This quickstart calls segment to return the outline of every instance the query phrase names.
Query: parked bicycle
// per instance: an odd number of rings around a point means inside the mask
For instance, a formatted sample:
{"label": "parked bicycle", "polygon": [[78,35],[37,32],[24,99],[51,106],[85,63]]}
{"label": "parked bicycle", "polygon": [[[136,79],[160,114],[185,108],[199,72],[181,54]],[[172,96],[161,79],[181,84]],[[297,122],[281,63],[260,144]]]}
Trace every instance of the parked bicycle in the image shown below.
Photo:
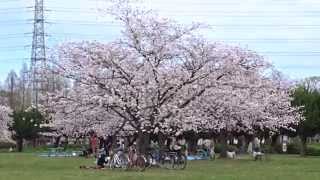
{"label": "parked bicycle", "polygon": [[131,169],[139,171],[144,171],[147,165],[146,164],[147,160],[146,160],[145,156],[141,155],[138,154],[137,149],[133,146],[132,145],[129,149],[128,156],[128,168]]}
{"label": "parked bicycle", "polygon": [[150,168],[153,167],[160,167],[160,163],[161,157],[160,150],[156,149],[150,149],[146,155],[146,167]]}
{"label": "parked bicycle", "polygon": [[169,169],[175,169],[182,170],[186,168],[187,162],[187,157],[183,154],[181,152],[169,151],[170,152],[166,152],[163,158],[164,158],[164,163],[167,164],[167,159],[169,159],[170,157],[171,164],[168,165],[170,166],[165,166]]}
{"label": "parked bicycle", "polygon": [[167,169],[171,169],[182,170],[186,168],[187,162],[187,158],[184,154],[179,151],[157,151],[159,152],[150,151],[147,155],[147,166],[150,167],[154,166],[163,168]]}
{"label": "parked bicycle", "polygon": [[128,167],[129,160],[127,155],[126,155],[122,149],[118,149],[114,154],[113,152],[110,158],[109,167],[112,169],[116,168],[120,168],[126,170]]}

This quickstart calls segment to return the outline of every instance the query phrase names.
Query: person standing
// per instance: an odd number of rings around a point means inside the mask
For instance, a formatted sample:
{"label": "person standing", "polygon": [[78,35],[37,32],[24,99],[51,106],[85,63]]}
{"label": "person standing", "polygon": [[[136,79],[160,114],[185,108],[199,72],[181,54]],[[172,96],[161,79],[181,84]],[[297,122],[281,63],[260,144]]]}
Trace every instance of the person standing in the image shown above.
{"label": "person standing", "polygon": [[102,136],[100,136],[99,139],[99,149],[105,148],[105,138]]}
{"label": "person standing", "polygon": [[93,132],[90,138],[90,144],[93,156],[96,157],[97,153],[97,150],[98,146],[97,148],[98,143],[98,139],[96,134],[97,133]]}
{"label": "person standing", "polygon": [[106,156],[109,156],[109,153],[112,148],[113,142],[113,137],[110,135],[108,135],[106,139],[105,144]]}

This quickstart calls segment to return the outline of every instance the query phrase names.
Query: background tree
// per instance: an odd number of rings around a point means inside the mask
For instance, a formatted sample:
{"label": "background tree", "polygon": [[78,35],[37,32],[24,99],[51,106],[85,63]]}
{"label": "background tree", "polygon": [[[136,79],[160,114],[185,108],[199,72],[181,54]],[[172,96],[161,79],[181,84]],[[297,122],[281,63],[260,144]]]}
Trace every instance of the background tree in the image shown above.
{"label": "background tree", "polygon": [[306,121],[302,121],[299,125],[297,131],[298,136],[300,137],[301,143],[301,149],[300,153],[303,157],[304,156],[306,155],[307,143],[307,138],[315,136],[318,133],[320,133],[320,91],[319,93],[320,78],[314,77],[305,80],[302,84],[298,86],[293,95],[294,99],[292,103],[293,105],[298,106],[302,106],[303,112]]}
{"label": "background tree", "polygon": [[33,140],[38,137],[40,132],[44,132],[49,130],[45,127],[42,127],[43,124],[47,124],[44,118],[38,110],[33,108],[30,108],[26,110],[15,110],[11,116],[12,118],[12,124],[11,124],[9,129],[11,130],[13,134],[13,138],[16,142],[18,151],[21,152],[23,149],[23,141],[26,140]]}
{"label": "background tree", "polygon": [[15,71],[13,69],[8,75],[6,80],[6,84],[8,93],[8,97],[9,105],[11,109],[16,109],[17,107],[17,101],[18,99],[17,92],[19,80],[17,75]]}
{"label": "background tree", "polygon": [[31,96],[29,86],[29,76],[28,78],[29,70],[27,64],[24,63],[21,70],[20,69],[19,83],[19,87],[18,91],[19,95],[19,108],[23,110],[31,105]]}

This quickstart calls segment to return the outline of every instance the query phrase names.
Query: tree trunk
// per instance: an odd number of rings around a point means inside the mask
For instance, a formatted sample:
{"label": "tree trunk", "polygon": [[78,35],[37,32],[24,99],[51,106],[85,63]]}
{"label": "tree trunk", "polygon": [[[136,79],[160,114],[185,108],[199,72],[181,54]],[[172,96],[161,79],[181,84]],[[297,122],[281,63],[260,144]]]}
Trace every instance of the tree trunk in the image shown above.
{"label": "tree trunk", "polygon": [[218,157],[223,158],[227,158],[227,150],[228,146],[227,139],[227,134],[225,134],[223,133],[220,137],[221,149],[220,156]]}
{"label": "tree trunk", "polygon": [[240,147],[240,153],[244,153],[243,154],[247,152],[247,149],[248,145],[246,144],[248,144],[245,136],[241,136],[239,139]]}
{"label": "tree trunk", "polygon": [[158,137],[158,141],[160,149],[161,150],[167,149],[166,148],[166,143],[165,145],[166,137],[163,133],[159,132]]}
{"label": "tree trunk", "polygon": [[273,146],[271,146],[272,142],[272,138],[271,140],[270,136],[266,137],[265,138],[265,149],[264,147],[265,152],[263,153],[271,153],[272,151],[271,147]]}
{"label": "tree trunk", "polygon": [[18,152],[22,152],[23,148],[23,140],[24,139],[20,138],[16,140],[17,146],[17,148]]}
{"label": "tree trunk", "polygon": [[197,152],[197,148],[198,138],[197,139],[195,135],[194,138],[190,138],[188,141],[188,146],[189,144],[188,148],[188,152],[192,153],[193,154]]}
{"label": "tree trunk", "polygon": [[55,146],[55,148],[59,147],[61,136],[59,136],[55,138],[54,148]]}
{"label": "tree trunk", "polygon": [[37,146],[37,138],[33,138],[35,139],[32,139],[32,144],[33,148],[36,148]]}
{"label": "tree trunk", "polygon": [[307,144],[307,138],[303,136],[300,136],[301,143],[300,154],[302,156],[306,156]]}
{"label": "tree trunk", "polygon": [[195,154],[197,151],[197,147],[198,149],[197,145],[198,141],[199,138],[197,134],[193,132],[194,133],[189,134],[186,140],[188,144],[188,152],[191,154]]}
{"label": "tree trunk", "polygon": [[278,143],[278,139],[279,135],[273,135],[271,138],[271,144],[270,142],[271,146],[270,144],[271,148],[270,146],[270,152],[272,153],[276,152],[276,147]]}
{"label": "tree trunk", "polygon": [[147,133],[142,132],[138,132],[137,144],[137,148],[138,154],[140,154],[145,155],[147,152],[149,145],[150,139],[150,135]]}
{"label": "tree trunk", "polygon": [[81,144],[80,141],[80,137],[76,137],[74,144],[76,145]]}

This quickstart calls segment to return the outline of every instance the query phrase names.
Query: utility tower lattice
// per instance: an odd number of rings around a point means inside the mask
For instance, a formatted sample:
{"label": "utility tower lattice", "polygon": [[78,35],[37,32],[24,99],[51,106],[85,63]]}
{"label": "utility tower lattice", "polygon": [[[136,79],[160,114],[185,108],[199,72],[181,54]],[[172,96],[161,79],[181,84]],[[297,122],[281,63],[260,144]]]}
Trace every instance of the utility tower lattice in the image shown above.
{"label": "utility tower lattice", "polygon": [[44,22],[44,0],[35,0],[34,13],[34,18],[33,39],[32,43],[31,62],[31,69],[32,101],[32,105],[36,106],[37,107],[39,103],[39,93],[43,90],[44,90],[46,85],[45,84],[46,81],[44,72],[46,69],[47,64],[46,59],[45,33]]}

